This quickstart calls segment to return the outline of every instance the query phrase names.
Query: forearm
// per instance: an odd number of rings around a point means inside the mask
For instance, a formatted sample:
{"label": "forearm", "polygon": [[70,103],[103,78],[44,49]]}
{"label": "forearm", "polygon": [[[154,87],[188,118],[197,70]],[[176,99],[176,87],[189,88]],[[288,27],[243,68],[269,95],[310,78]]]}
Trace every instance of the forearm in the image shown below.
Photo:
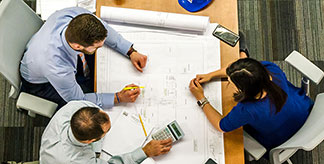
{"label": "forearm", "polygon": [[128,58],[127,53],[132,45],[134,44],[130,42],[122,37],[119,33],[109,26],[106,22],[102,21],[102,22],[107,30],[108,31],[108,35],[105,41],[105,44],[117,51]]}
{"label": "forearm", "polygon": [[218,131],[223,132],[223,131],[220,127],[220,122],[222,118],[222,116],[218,111],[214,109],[212,105],[209,103],[207,103],[203,108],[203,110],[206,116],[209,121]]}
{"label": "forearm", "polygon": [[[210,74],[212,78],[226,78],[227,76],[226,71],[227,67],[224,67],[216,71],[208,73]],[[241,51],[240,56],[241,54],[240,58],[245,58],[247,57],[245,53],[244,52],[242,53]],[[231,62],[228,64],[228,66],[232,64],[230,63],[232,63],[238,60],[235,60]]]}
{"label": "forearm", "polygon": [[211,75],[212,79],[219,78],[223,78],[227,77],[226,72],[226,68],[228,67],[224,67],[216,71],[208,73]]}
{"label": "forearm", "polygon": [[86,93],[88,94],[84,94],[84,96],[83,100],[86,100],[92,102],[100,107],[104,109],[112,108],[113,107],[115,103],[114,104],[115,94],[113,93]]}
{"label": "forearm", "polygon": [[138,148],[132,152],[120,155],[114,156],[113,157],[109,159],[108,163],[111,164],[135,164],[140,163],[147,158],[147,157],[142,148]]}

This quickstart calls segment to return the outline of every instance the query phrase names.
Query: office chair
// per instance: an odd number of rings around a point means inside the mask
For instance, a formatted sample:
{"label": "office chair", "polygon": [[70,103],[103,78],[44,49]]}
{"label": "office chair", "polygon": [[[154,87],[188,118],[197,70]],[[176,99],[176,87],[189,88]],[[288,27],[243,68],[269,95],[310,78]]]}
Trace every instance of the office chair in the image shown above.
{"label": "office chair", "polygon": [[[301,149],[308,151],[312,150],[324,140],[324,93],[321,93],[316,96],[315,103],[306,121],[302,127],[288,140],[282,144],[270,150],[270,164],[280,164],[286,161],[290,164],[292,164],[289,158],[298,150]],[[303,74],[302,83],[302,88],[309,93],[309,80],[313,81],[314,83],[319,84],[324,75],[324,72],[302,55],[296,51],[294,51],[284,60],[291,65]],[[249,155],[249,160],[257,160],[261,158],[265,153],[266,149],[252,137],[247,133],[245,131],[243,135],[244,139],[244,148]]]}
{"label": "office chair", "polygon": [[21,83],[20,78],[19,67],[26,45],[35,32],[36,33],[42,25],[43,21],[21,0],[2,0],[0,7],[0,72],[6,79],[11,85],[11,89],[9,93],[9,97],[14,99],[18,97],[17,103],[16,105],[18,109],[23,109],[28,110],[28,115],[35,118],[35,114],[39,114],[47,117],[51,117],[54,113],[56,109],[57,104],[47,100],[31,95],[27,93],[19,93]]}

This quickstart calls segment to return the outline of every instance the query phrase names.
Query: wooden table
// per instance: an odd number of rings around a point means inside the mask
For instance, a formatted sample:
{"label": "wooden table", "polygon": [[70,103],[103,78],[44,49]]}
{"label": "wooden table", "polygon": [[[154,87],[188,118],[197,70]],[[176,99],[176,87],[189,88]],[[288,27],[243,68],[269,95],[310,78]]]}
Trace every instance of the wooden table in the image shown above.
{"label": "wooden table", "polygon": [[[97,0],[97,15],[100,16],[100,6],[108,6],[129,8],[149,10],[158,11],[189,14],[196,15],[210,16],[210,22],[215,22],[221,24],[234,32],[238,32],[238,21],[237,4],[237,0],[215,0],[202,10],[198,12],[192,13],[188,12],[179,5],[177,0]],[[242,128],[224,134],[225,154],[225,160],[226,164],[240,164],[244,163],[243,131]],[[229,63],[239,58],[239,53],[238,45],[233,48],[221,42],[221,67],[227,67]],[[226,115],[236,104],[233,99],[232,96],[234,89],[227,86],[227,82],[222,82],[222,94],[223,114]]]}

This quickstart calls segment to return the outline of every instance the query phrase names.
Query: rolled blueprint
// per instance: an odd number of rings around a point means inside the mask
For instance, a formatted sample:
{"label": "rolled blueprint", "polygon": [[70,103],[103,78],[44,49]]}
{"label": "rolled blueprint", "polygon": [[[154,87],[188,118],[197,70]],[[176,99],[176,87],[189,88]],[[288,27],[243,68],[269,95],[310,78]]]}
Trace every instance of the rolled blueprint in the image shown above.
{"label": "rolled blueprint", "polygon": [[205,32],[209,24],[209,17],[205,16],[198,16],[194,15],[180,14],[164,12],[151,11],[145,10],[132,9],[113,7],[101,6],[101,18],[107,21],[117,22],[121,23],[125,23],[143,25],[162,27],[177,29],[194,31],[201,32]]}

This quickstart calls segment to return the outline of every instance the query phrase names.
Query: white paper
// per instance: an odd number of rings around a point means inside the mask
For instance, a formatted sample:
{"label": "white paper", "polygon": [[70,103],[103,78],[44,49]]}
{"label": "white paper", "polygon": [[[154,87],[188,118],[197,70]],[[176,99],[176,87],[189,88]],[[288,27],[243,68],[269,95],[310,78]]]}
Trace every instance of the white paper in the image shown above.
{"label": "white paper", "polygon": [[[196,100],[191,94],[188,87],[190,80],[198,74],[206,73],[216,70],[220,68],[220,41],[211,35],[211,31],[215,28],[217,24],[213,24],[205,31],[209,31],[204,36],[196,35],[192,35],[147,28],[133,27],[128,27],[117,25],[110,25],[128,40],[133,41],[135,49],[148,56],[148,61],[143,73],[137,71],[128,59],[107,47],[103,47],[97,51],[97,92],[115,92],[121,90],[125,85],[133,83],[138,85],[145,86],[135,103],[129,103],[125,105],[113,108],[112,111],[119,110],[124,110],[133,111],[135,104],[144,121],[153,126],[163,126],[175,119],[179,123],[185,134],[184,138],[174,144],[171,150],[168,154],[153,158],[159,164],[185,163],[190,164],[202,163],[210,157],[214,158],[218,164],[224,164],[224,151],[223,134],[217,131],[209,122],[203,112],[196,104]],[[206,96],[217,110],[222,114],[221,93],[221,82],[211,82],[203,86]]]}
{"label": "white paper", "polygon": [[41,18],[44,20],[48,20],[46,19],[52,14],[58,10],[59,10],[70,7],[76,7],[76,6],[84,8],[92,12],[95,12],[96,10],[96,0],[37,0],[36,5],[36,12],[37,14],[41,14]]}
{"label": "white paper", "polygon": [[[105,151],[113,155],[119,155],[136,149],[141,146],[143,142],[145,139],[145,135],[140,121],[138,116],[134,110],[132,111],[134,112],[122,111],[121,113],[117,119],[112,126],[108,133],[107,133],[103,142],[104,147],[103,148]],[[147,132],[148,133],[151,129],[151,127],[144,123],[144,126]],[[118,108],[115,110],[119,110]]]}
{"label": "white paper", "polygon": [[189,15],[185,14],[181,14],[162,12],[133,9],[103,6],[101,8],[101,18],[107,21],[111,22],[117,22],[142,25],[153,26],[172,28],[185,30],[189,30],[203,32],[205,31],[209,24],[209,17],[205,16]]}
{"label": "white paper", "polygon": [[48,17],[52,14],[58,10],[60,10],[69,7],[73,7],[77,6],[77,0],[40,0],[40,5],[41,17],[43,20],[47,20]]}
{"label": "white paper", "polygon": [[36,14],[41,14],[41,4],[40,6],[41,0],[36,0]]}
{"label": "white paper", "polygon": [[84,8],[90,11],[91,12],[95,12],[96,10],[96,0],[77,0],[77,6],[80,7]]}

